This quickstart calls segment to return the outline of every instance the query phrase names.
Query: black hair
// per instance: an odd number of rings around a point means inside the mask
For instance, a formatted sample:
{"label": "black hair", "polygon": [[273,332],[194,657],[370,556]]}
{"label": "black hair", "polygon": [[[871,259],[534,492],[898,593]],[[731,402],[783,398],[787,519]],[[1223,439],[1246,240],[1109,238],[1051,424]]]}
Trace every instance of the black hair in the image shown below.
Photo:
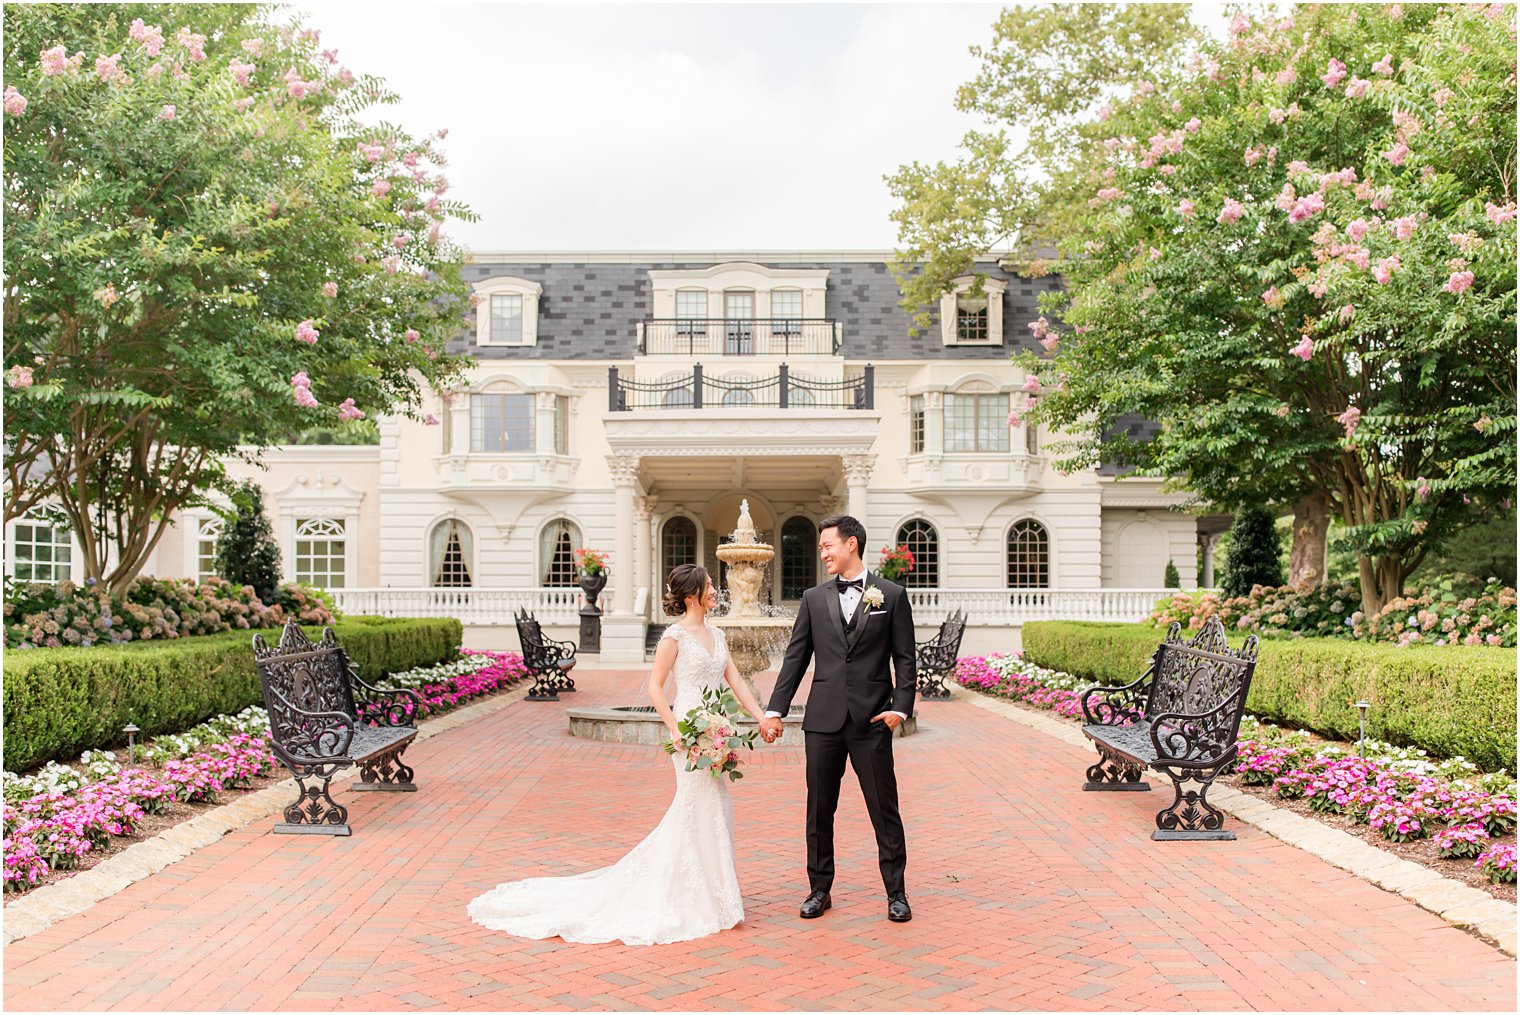
{"label": "black hair", "polygon": [[863,559],[865,555],[866,531],[862,523],[852,516],[846,515],[827,517],[819,523],[819,532],[832,527],[838,530],[841,541],[852,537],[856,538],[857,553]]}
{"label": "black hair", "polygon": [[704,593],[707,586],[709,575],[704,567],[694,564],[681,564],[672,569],[667,579],[667,590],[663,598],[663,609],[667,616],[682,616],[686,611],[685,599],[694,596],[700,598]]}

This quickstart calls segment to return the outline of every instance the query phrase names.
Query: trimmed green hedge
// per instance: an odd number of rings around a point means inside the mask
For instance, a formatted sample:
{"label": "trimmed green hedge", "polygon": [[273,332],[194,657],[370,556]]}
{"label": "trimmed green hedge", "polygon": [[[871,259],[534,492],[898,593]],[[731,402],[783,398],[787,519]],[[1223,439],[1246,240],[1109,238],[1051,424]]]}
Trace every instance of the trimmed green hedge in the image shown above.
{"label": "trimmed green hedge", "polygon": [[[1368,700],[1368,737],[1423,749],[1442,758],[1461,755],[1489,770],[1516,768],[1516,650],[1512,648],[1411,646],[1403,647],[1322,639],[1263,639],[1248,701],[1249,714],[1345,740],[1355,740],[1358,732],[1357,700]],[[1127,684],[1140,676],[1165,632],[1148,625],[1036,621],[1023,627],[1024,657],[1040,666],[1094,678],[1095,684]],[[1231,644],[1238,646],[1244,639],[1231,636]]]}
{"label": "trimmed green hedge", "polygon": [[[123,726],[134,722],[142,731],[141,738],[181,732],[218,713],[233,713],[263,701],[252,652],[252,635],[259,633],[272,642],[278,639],[279,630],[245,631],[112,646],[45,648],[6,652],[3,671],[4,769],[16,772],[50,760],[74,758],[84,750],[124,745]],[[364,679],[371,682],[382,675],[446,661],[457,656],[463,630],[458,620],[348,617],[334,625],[335,633]],[[306,628],[313,640],[320,636],[320,628]]]}

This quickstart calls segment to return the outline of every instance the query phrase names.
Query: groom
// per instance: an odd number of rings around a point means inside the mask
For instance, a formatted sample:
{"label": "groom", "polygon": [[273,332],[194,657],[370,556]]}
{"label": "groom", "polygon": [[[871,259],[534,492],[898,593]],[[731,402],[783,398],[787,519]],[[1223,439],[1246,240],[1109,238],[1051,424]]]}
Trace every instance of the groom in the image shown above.
{"label": "groom", "polygon": [[892,751],[894,731],[913,711],[916,683],[914,627],[907,595],[903,587],[867,572],[861,558],[866,537],[863,525],[851,516],[837,516],[820,522],[819,551],[831,580],[805,592],[760,733],[769,744],[782,734],[782,722],[810,661],[817,661],[803,720],[806,747],[808,870],[811,890],[800,911],[802,919],[816,918],[831,907],[830,889],[834,875],[834,819],[847,757],[856,773],[876,835],[880,868],[888,899],[888,919],[904,923],[913,917],[904,890],[906,844],[899,811]]}

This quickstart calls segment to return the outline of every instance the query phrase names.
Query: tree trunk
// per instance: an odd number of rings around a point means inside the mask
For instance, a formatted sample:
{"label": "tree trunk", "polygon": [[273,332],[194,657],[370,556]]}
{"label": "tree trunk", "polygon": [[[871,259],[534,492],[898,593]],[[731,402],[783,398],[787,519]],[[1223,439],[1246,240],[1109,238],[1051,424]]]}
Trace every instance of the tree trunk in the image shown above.
{"label": "tree trunk", "polygon": [[1327,581],[1327,540],[1331,506],[1328,496],[1322,491],[1312,491],[1299,498],[1294,505],[1288,584],[1297,587],[1318,587]]}
{"label": "tree trunk", "polygon": [[1361,554],[1358,559],[1363,613],[1369,620],[1393,600],[1403,595],[1403,553],[1378,556],[1374,558]]}

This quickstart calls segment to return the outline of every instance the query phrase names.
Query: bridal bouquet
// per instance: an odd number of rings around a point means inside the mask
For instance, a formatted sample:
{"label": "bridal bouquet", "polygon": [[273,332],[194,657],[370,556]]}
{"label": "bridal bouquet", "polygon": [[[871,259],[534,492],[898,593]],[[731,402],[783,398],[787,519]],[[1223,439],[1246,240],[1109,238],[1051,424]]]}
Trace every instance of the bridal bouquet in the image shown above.
{"label": "bridal bouquet", "polygon": [[740,704],[729,689],[704,689],[701,704],[689,711],[684,719],[678,721],[679,740],[664,741],[663,748],[669,754],[684,753],[687,761],[686,771],[705,771],[719,780],[726,774],[731,781],[741,779],[739,747],[753,749],[758,732],[739,733],[737,720]]}

